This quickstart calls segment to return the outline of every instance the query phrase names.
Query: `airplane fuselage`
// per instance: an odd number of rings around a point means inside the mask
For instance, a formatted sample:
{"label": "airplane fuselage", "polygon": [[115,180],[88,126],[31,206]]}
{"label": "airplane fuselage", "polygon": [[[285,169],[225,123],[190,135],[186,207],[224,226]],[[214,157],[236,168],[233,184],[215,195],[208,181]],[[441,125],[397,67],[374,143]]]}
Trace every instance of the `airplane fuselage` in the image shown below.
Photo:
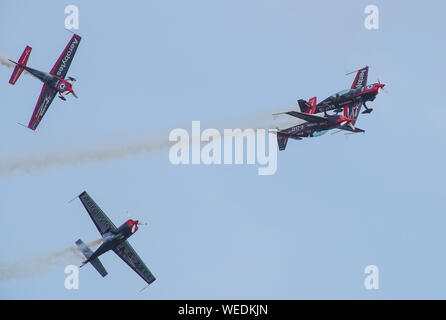
{"label": "airplane fuselage", "polygon": [[325,118],[329,120],[328,123],[326,121],[316,122],[305,122],[301,124],[282,130],[279,132],[286,134],[291,138],[296,139],[307,137],[312,137],[319,136],[325,133],[329,130],[333,129],[339,126],[342,121],[345,121],[342,116],[332,115],[327,115]]}
{"label": "airplane fuselage", "polygon": [[35,69],[20,64],[16,64],[18,65],[26,71],[50,87],[58,92],[62,95],[65,95],[71,92],[72,92],[72,84],[66,80],[60,78],[52,74]]}
{"label": "airplane fuselage", "polygon": [[137,225],[139,221],[128,220],[123,224],[114,232],[107,232],[102,235],[103,243],[99,247],[88,260],[84,261],[84,264],[96,258],[110,250],[112,250],[120,244],[125,241],[137,231],[138,229]]}
{"label": "airplane fuselage", "polygon": [[384,84],[378,83],[374,83],[366,86],[362,88],[356,89],[348,89],[344,90],[325,99],[316,105],[315,108],[316,108],[315,113],[331,111],[331,110],[340,111],[346,106],[355,103],[359,102],[363,104],[368,101],[374,101],[379,91],[379,89],[384,87]]}

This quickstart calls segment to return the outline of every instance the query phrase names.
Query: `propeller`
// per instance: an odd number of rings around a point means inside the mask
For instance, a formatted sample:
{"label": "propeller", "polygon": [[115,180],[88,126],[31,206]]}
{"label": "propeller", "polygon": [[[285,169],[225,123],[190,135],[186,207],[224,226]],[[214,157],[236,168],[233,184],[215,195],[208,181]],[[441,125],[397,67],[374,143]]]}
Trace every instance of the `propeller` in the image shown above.
{"label": "propeller", "polygon": [[71,90],[72,95],[76,98],[78,98],[78,97],[73,90],[72,92]]}
{"label": "propeller", "polygon": [[[142,225],[146,226],[149,224],[146,222],[140,222],[138,221],[137,225]],[[126,211],[127,216],[131,219],[133,220],[134,219],[129,212],[130,211]]]}
{"label": "propeller", "polygon": [[[378,90],[378,92],[381,92],[388,93],[388,91],[382,87],[381,86]],[[377,80],[379,85],[380,83],[381,85],[379,78]]]}

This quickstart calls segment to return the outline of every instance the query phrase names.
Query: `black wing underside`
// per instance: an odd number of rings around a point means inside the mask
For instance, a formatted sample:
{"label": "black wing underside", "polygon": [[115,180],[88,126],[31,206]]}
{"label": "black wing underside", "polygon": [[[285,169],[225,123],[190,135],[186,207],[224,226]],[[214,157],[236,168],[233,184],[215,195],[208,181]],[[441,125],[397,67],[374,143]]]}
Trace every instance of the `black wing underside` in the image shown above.
{"label": "black wing underside", "polygon": [[67,73],[75,54],[81,39],[80,35],[74,34],[62,53],[50,72],[50,74],[54,75],[62,79],[64,79]]}
{"label": "black wing underside", "polygon": [[78,196],[84,206],[101,235],[105,234],[104,233],[117,230],[116,226],[112,222],[101,209],[88,194],[85,190],[83,193]]}
{"label": "black wing underside", "polygon": [[304,113],[295,111],[289,111],[284,113],[297,118],[304,120],[308,122],[328,122],[328,120],[324,117],[319,116],[311,114]]}
{"label": "black wing underside", "polygon": [[155,281],[156,279],[150,271],[128,242],[129,241],[124,241],[112,250],[128,265],[144,280],[149,284]]}

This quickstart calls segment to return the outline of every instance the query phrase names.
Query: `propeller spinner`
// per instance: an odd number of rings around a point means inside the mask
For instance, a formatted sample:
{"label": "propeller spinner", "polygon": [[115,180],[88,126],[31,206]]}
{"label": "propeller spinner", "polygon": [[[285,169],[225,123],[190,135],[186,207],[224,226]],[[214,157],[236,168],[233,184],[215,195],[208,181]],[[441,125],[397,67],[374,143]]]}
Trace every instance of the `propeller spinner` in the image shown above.
{"label": "propeller spinner", "polygon": [[[137,220],[135,221],[137,221],[137,225],[142,225],[146,226],[149,224],[146,222],[141,222]],[[132,215],[128,212],[130,211],[126,211],[127,216],[131,219],[133,219]]]}

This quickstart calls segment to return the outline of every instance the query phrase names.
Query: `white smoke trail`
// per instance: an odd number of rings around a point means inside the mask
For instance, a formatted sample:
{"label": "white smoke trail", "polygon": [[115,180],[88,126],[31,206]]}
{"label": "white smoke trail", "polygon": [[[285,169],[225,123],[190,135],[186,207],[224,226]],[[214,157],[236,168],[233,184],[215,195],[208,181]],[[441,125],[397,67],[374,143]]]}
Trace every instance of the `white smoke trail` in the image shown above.
{"label": "white smoke trail", "polygon": [[[85,259],[83,255],[75,245],[64,249],[34,257],[26,258],[12,262],[14,263],[0,265],[0,281],[5,281],[15,279],[20,279],[37,276],[47,273],[57,267],[73,264],[78,264]],[[102,239],[97,239],[97,240],[87,243],[87,246],[91,248],[93,251],[102,243]]]}
{"label": "white smoke trail", "polygon": [[15,66],[13,63],[8,60],[9,59],[4,56],[5,55],[0,54],[0,64],[1,64],[7,67],[12,68]]}
{"label": "white smoke trail", "polygon": [[101,143],[97,145],[84,148],[80,147],[67,150],[50,151],[46,153],[27,155],[13,159],[0,161],[0,176],[6,174],[10,174],[16,171],[32,172],[46,169],[51,167],[69,165],[79,165],[99,162],[131,156],[135,156],[144,153],[151,153],[160,151],[168,148],[170,142],[166,138],[162,139],[152,139],[142,140],[136,139],[120,145],[112,145],[114,144],[105,145]]}
{"label": "white smoke trail", "polygon": [[[59,149],[54,151],[35,153],[18,157],[11,159],[4,159],[0,160],[0,176],[4,175],[11,174],[17,171],[33,172],[57,166],[72,165],[80,165],[122,158],[129,156],[135,156],[146,153],[153,154],[167,149],[175,143],[168,141],[168,133],[162,138],[150,138],[144,139],[139,135],[127,142],[120,144],[116,143],[113,139],[108,139],[112,142],[105,143],[100,143],[86,147],[73,147],[65,150]],[[202,131],[206,128],[214,128],[219,130],[223,136],[223,128],[239,128],[243,129],[250,128],[265,128],[265,129],[295,125],[297,120],[282,121],[281,123],[272,123],[271,118],[271,110],[267,112],[263,111],[257,114],[252,115],[243,119],[231,120],[222,120],[218,126],[209,126],[202,123]],[[201,143],[198,141],[193,141],[190,143]],[[188,124],[185,129],[189,128],[191,124]],[[228,126],[231,121],[232,125]]]}
{"label": "white smoke trail", "polygon": [[[15,64],[8,60],[8,58],[0,53],[0,64],[5,66],[9,68],[14,68],[15,66]],[[24,74],[31,75],[30,73],[24,70],[23,73]]]}

